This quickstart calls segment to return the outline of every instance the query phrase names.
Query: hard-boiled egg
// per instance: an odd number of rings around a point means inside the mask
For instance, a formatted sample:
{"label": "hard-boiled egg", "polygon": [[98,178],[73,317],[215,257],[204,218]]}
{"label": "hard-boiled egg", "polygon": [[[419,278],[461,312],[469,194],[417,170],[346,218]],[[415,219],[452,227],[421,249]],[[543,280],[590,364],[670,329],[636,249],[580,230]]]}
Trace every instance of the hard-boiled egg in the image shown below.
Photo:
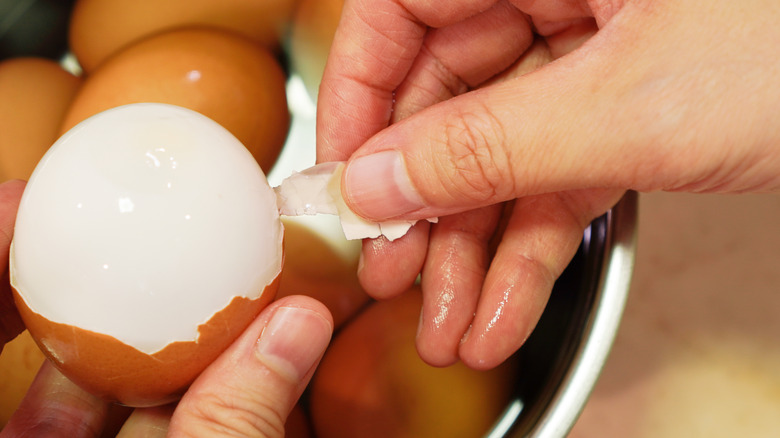
{"label": "hard-boiled egg", "polygon": [[32,336],[46,354],[63,373],[90,392],[134,407],[168,403],[182,393],[200,372],[232,342],[274,296],[282,263],[282,227],[274,195],[257,163],[243,145],[221,125],[194,111],[171,105],[146,103],[121,106],[95,115],[70,130],[51,147],[33,173],[20,204],[10,256],[10,276],[17,306]]}

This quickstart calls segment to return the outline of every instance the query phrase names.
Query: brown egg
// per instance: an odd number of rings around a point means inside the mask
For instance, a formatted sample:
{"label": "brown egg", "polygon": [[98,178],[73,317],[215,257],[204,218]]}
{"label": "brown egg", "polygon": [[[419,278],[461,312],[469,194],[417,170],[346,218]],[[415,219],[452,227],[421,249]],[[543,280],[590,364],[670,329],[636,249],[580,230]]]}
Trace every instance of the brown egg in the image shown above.
{"label": "brown egg", "polygon": [[515,379],[516,363],[513,359],[490,371],[475,371],[460,363],[444,368],[438,368],[425,364],[417,353],[414,341],[422,302],[420,289],[416,287],[397,298],[374,303],[346,325],[336,334],[317,371],[311,386],[310,407],[315,435],[320,438],[381,437],[483,437],[508,403]]}
{"label": "brown egg", "polygon": [[290,57],[293,68],[301,77],[312,98],[316,98],[317,93],[328,55],[342,11],[344,0],[301,0],[293,18],[290,40]]}
{"label": "brown egg", "polygon": [[277,298],[298,294],[312,296],[327,306],[333,317],[335,327],[339,327],[362,308],[370,299],[360,286],[357,277],[357,260],[338,254],[325,240],[309,227],[292,221],[283,219],[285,230],[284,250],[286,255]]}
{"label": "brown egg", "polygon": [[312,433],[308,418],[301,404],[297,403],[290,412],[285,423],[285,432],[284,436],[287,438],[312,438]]}
{"label": "brown egg", "polygon": [[189,28],[163,33],[138,42],[118,53],[87,77],[64,120],[61,132],[66,131],[88,117],[106,109],[130,103],[153,102],[173,104],[191,109],[203,114],[224,126],[248,148],[266,173],[270,170],[286,140],[290,121],[285,92],[285,76],[276,58],[267,50],[234,33],[209,28]]}
{"label": "brown egg", "polygon": [[190,342],[176,342],[153,354],[146,354],[112,337],[75,326],[56,323],[32,311],[14,288],[15,303],[28,329],[37,341],[40,348],[68,378],[94,395],[129,406],[140,407],[161,405],[177,399],[184,393],[191,383],[249,324],[271,300],[279,284],[275,281],[260,293],[260,297],[254,300],[237,297],[226,307],[198,328],[199,340]]}
{"label": "brown egg", "polygon": [[75,5],[71,18],[69,40],[70,46],[85,71],[90,72],[100,63],[113,53],[136,40],[152,34],[178,27],[193,25],[212,26],[231,30],[241,34],[273,50],[277,48],[295,7],[296,0],[146,0],[126,1],[78,0]]}
{"label": "brown egg", "polygon": [[60,125],[68,106],[80,84],[81,80],[63,69],[54,61],[41,58],[27,57],[10,59],[0,62],[0,181],[18,178],[27,180],[33,169],[45,152],[58,137]]}

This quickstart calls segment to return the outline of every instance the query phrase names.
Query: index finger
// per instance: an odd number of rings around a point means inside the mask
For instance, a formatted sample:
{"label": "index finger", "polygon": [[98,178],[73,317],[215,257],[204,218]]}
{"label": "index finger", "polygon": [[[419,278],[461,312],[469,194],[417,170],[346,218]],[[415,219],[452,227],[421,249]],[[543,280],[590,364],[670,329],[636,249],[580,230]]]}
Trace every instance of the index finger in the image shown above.
{"label": "index finger", "polygon": [[393,106],[393,93],[406,76],[419,52],[429,26],[442,26],[460,21],[490,7],[497,0],[430,2],[415,0],[348,0],[344,6],[340,23],[335,35],[318,95],[317,161],[345,160],[373,134],[388,126]]}

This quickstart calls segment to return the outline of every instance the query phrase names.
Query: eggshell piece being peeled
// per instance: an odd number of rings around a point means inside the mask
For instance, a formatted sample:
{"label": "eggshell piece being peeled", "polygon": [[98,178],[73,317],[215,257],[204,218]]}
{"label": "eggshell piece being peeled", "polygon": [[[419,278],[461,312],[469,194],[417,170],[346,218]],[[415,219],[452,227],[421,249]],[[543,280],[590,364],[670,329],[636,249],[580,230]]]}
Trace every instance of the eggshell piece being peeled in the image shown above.
{"label": "eggshell piece being peeled", "polygon": [[94,394],[131,406],[151,406],[173,401],[245,328],[275,295],[281,270],[283,231],[273,192],[258,165],[243,145],[222,126],[197,112],[171,105],[146,103],[121,106],[90,117],[60,138],[43,157],[28,183],[19,208],[10,256],[10,276],[16,302],[27,328],[43,351],[65,375]]}

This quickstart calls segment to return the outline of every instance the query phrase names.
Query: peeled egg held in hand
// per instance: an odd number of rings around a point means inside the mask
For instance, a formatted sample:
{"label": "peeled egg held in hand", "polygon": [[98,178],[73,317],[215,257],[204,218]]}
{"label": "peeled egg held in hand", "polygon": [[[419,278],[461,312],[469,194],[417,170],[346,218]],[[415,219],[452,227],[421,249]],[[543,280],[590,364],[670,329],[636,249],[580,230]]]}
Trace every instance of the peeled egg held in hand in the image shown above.
{"label": "peeled egg held in hand", "polygon": [[171,105],[144,103],[117,107],[95,115],[70,130],[53,145],[33,172],[20,204],[10,255],[10,275],[16,304],[32,336],[51,361],[70,379],[98,396],[132,406],[151,406],[173,401],[238,336],[275,295],[282,264],[283,231],[273,192],[256,162],[240,142],[219,124],[194,111]]}

